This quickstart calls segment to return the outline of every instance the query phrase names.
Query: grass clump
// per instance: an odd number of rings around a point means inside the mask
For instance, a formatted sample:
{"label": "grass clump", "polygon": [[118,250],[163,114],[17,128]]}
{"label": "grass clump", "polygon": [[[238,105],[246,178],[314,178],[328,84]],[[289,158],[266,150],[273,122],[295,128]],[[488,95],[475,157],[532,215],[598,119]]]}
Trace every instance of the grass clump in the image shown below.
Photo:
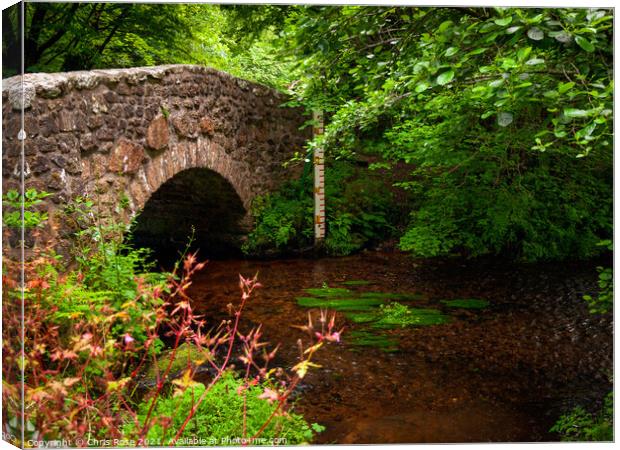
{"label": "grass clump", "polygon": [[[155,380],[158,375],[161,376],[165,373],[169,364],[171,364],[169,374],[174,376],[190,367],[194,368],[205,359],[205,355],[194,345],[184,342],[176,348],[176,351],[172,349],[164,351],[159,355],[155,363],[149,366],[145,374],[146,380]],[[173,361],[170,363],[171,357]]]}
{"label": "grass clump", "polygon": [[[276,403],[260,398],[267,386],[257,385],[244,386],[244,380],[237,377],[231,372],[226,372],[218,382],[211,388],[198,408],[194,417],[188,424],[181,436],[181,442],[196,437],[206,440],[208,445],[241,445],[240,439],[244,437],[250,438],[255,435],[276,409]],[[178,411],[189,411],[196,403],[206,389],[203,383],[193,383],[181,395],[162,398],[156,404],[153,416],[158,418],[155,424],[150,428],[146,437],[149,442],[155,442],[161,445],[171,445],[176,430],[180,428],[186,416]],[[278,444],[289,445],[310,443],[317,432],[323,431],[323,427],[316,424],[309,425],[302,416],[289,411],[284,414],[277,414],[261,434],[257,440],[248,442],[252,445],[273,445],[272,439],[278,439]],[[151,401],[146,401],[140,404],[137,417],[139,424],[143,424],[148,413]],[[132,421],[125,426],[124,433],[130,436],[136,433],[136,423]],[[244,411],[244,393],[246,405],[246,430],[244,435],[243,421]]]}
{"label": "grass clump", "polygon": [[365,280],[347,280],[349,281],[344,281],[339,284],[341,284],[347,286],[362,286],[366,285],[375,284],[371,281]]}

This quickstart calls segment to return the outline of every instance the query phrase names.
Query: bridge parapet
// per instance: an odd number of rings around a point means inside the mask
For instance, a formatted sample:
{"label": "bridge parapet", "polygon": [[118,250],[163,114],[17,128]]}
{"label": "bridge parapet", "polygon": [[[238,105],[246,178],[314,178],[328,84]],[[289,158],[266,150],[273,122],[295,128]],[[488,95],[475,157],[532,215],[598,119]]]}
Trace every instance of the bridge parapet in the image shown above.
{"label": "bridge parapet", "polygon": [[274,90],[207,67],[191,65],[169,65],[165,66],[24,75],[22,92],[21,76],[3,80],[3,186],[4,190],[19,187],[20,171],[20,143],[18,136],[21,127],[20,110],[24,107],[26,171],[26,186],[53,192],[51,210],[77,195],[98,195],[100,205],[117,205],[118,193],[125,193],[132,214],[138,212],[154,192],[166,181],[186,169],[207,168],[220,174],[234,187],[246,208],[255,196],[276,189],[291,174],[281,165],[304,146],[311,130],[299,130],[306,119],[300,109],[281,107],[289,98]]}

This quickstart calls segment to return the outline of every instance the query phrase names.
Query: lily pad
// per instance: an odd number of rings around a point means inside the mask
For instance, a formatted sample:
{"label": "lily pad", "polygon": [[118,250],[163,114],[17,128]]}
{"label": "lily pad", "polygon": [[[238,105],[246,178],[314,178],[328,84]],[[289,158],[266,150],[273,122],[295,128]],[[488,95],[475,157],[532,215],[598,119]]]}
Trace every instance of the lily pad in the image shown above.
{"label": "lily pad", "polygon": [[384,351],[391,352],[398,350],[398,340],[389,336],[374,334],[367,331],[351,331],[348,335],[348,342],[352,345],[362,347],[373,347],[378,348]]}
{"label": "lily pad", "polygon": [[299,297],[297,300],[298,305],[310,308],[320,308],[333,309],[337,311],[360,311],[367,310],[382,304],[384,300],[372,298],[323,298]]}
{"label": "lily pad", "polygon": [[312,295],[316,297],[342,297],[351,294],[351,290],[344,288],[332,288],[326,287],[324,288],[313,288],[305,289],[305,291]]}
{"label": "lily pad", "polygon": [[441,300],[446,306],[454,308],[473,309],[481,309],[485,308],[489,306],[489,302],[487,300],[479,299],[455,299],[451,300]]}
{"label": "lily pad", "polygon": [[393,329],[398,327],[439,325],[446,323],[450,320],[449,316],[444,315],[441,311],[434,309],[409,308],[408,306],[397,303],[393,303],[386,306],[381,306],[381,310],[375,310],[368,312],[358,312],[347,313],[346,317],[354,323],[361,323],[370,324],[371,328],[384,329]]}
{"label": "lily pad", "polygon": [[433,309],[427,309],[409,308],[407,314],[399,316],[393,316],[382,311],[379,319],[372,326],[376,328],[390,328],[412,326],[423,326],[440,325],[446,323],[450,320],[449,317],[441,313],[441,311]]}
{"label": "lily pad", "polygon": [[350,320],[355,323],[365,323],[372,322],[377,320],[377,316],[376,313],[371,313],[361,312],[359,313],[347,313],[345,316]]}

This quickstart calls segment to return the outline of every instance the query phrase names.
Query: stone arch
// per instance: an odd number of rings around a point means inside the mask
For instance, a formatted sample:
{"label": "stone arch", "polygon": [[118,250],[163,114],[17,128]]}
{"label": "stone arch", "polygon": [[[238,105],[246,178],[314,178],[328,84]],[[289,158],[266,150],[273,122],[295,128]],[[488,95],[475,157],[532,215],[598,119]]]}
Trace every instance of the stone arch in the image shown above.
{"label": "stone arch", "polygon": [[215,171],[204,168],[192,168],[181,171],[166,181],[150,196],[134,220],[130,237],[131,242],[140,248],[144,247],[152,249],[157,260],[162,263],[175,262],[180,252],[190,245],[190,235],[193,239],[189,250],[199,250],[201,257],[216,257],[238,255],[242,242],[242,238],[246,231],[246,209],[241,198],[230,181]]}
{"label": "stone arch", "polygon": [[143,157],[145,149],[123,140],[113,149],[111,158],[118,162],[113,162],[112,167],[119,172],[106,170],[98,154],[82,157],[82,166],[85,182],[82,193],[92,196],[102,192],[112,192],[108,199],[113,203],[118,193],[124,193],[127,197],[131,214],[137,214],[143,207],[153,193],[175,176],[184,171],[194,169],[206,169],[217,173],[231,184],[241,199],[244,207],[248,210],[254,196],[262,192],[248,182],[246,176],[250,171],[246,161],[235,159],[218,144],[200,137],[194,141],[173,143],[165,152],[154,153],[148,158]]}
{"label": "stone arch", "polygon": [[23,107],[26,137],[25,146],[26,186],[53,192],[49,206],[50,218],[58,207],[77,195],[97,196],[102,213],[116,214],[120,195],[127,198],[131,210],[122,219],[128,219],[142,208],[151,195],[177,174],[188,169],[200,168],[214,171],[229,181],[247,209],[255,196],[275,189],[296,172],[283,168],[283,163],[302,149],[309,136],[309,128],[301,129],[306,119],[299,108],[282,107],[288,96],[271,89],[203,66],[185,65],[169,65],[155,67],[101,70],[48,74],[28,74],[3,80],[3,188],[17,187],[21,175],[19,158],[21,147],[18,137]]}

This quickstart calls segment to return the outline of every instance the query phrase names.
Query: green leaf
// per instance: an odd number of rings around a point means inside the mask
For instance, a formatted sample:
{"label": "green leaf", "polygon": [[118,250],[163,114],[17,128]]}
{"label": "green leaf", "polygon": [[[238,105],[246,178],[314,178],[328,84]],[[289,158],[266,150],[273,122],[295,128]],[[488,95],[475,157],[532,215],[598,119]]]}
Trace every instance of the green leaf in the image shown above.
{"label": "green leaf", "polygon": [[538,58],[534,58],[529,60],[524,64],[529,65],[535,65],[544,64],[545,61],[542,59]]}
{"label": "green leaf", "polygon": [[529,55],[531,53],[532,47],[525,47],[518,50],[517,55],[518,59],[521,61],[525,60]]}
{"label": "green leaf", "polygon": [[560,31],[558,32],[551,32],[550,31],[549,36],[554,38],[558,41],[562,43],[567,43],[571,41],[572,40],[572,36],[568,33],[564,31]]}
{"label": "green leaf", "polygon": [[575,137],[579,139],[582,139],[590,136],[593,132],[596,127],[596,123],[591,123],[591,124],[580,130],[575,133]]}
{"label": "green leaf", "polygon": [[445,85],[452,81],[454,77],[455,74],[453,70],[449,70],[445,72],[444,72],[437,77],[437,83],[440,85]]}
{"label": "green leaf", "polygon": [[415,86],[415,92],[418,93],[419,93],[423,92],[429,88],[429,86],[427,83],[423,82],[420,83]]}
{"label": "green leaf", "polygon": [[556,91],[554,90],[550,90],[543,93],[543,96],[549,98],[557,98],[559,95],[560,94]]}
{"label": "green leaf", "polygon": [[506,127],[512,123],[513,121],[513,114],[509,112],[500,112],[498,115],[498,124],[502,127]]}
{"label": "green leaf", "polygon": [[446,20],[448,21],[445,21],[439,25],[438,30],[441,33],[445,31],[450,28],[453,24],[454,23],[450,20]]}
{"label": "green leaf", "polygon": [[455,55],[457,52],[458,54],[459,49],[455,47],[450,47],[446,50],[445,55],[447,57],[449,57]]}
{"label": "green leaf", "polygon": [[496,24],[499,26],[505,26],[511,23],[512,21],[512,16],[509,16],[507,17],[494,20],[495,24]]}
{"label": "green leaf", "polygon": [[559,83],[558,86],[558,92],[561,94],[563,94],[570,90],[576,84],[573,82],[567,82],[565,83]]}
{"label": "green leaf", "polygon": [[587,52],[593,52],[595,49],[594,45],[589,41],[585,38],[581,36],[575,36],[575,41],[581,48]]}
{"label": "green leaf", "polygon": [[476,49],[471,51],[466,54],[471,56],[480,54],[484,53],[487,49],[488,48],[478,48]]}
{"label": "green leaf", "polygon": [[575,118],[586,117],[588,114],[588,112],[584,110],[571,108],[565,108],[563,112],[565,116],[571,118]]}
{"label": "green leaf", "polygon": [[511,58],[504,58],[501,65],[502,69],[507,70],[508,70],[518,66],[515,60]]}

